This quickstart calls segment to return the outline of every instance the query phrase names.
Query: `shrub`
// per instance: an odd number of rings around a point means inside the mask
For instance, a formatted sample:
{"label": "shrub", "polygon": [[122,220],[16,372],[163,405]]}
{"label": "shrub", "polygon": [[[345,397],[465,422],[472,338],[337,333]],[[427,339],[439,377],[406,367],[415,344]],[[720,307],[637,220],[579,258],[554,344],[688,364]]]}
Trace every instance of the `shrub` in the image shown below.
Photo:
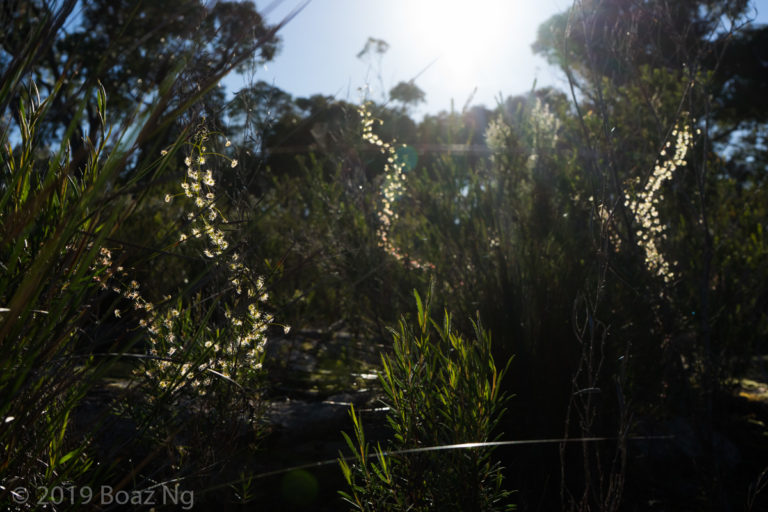
{"label": "shrub", "polygon": [[450,448],[461,443],[483,443],[493,439],[493,431],[503,413],[507,397],[500,390],[500,384],[509,364],[499,371],[491,354],[491,335],[475,322],[474,339],[467,339],[455,331],[447,311],[441,324],[434,321],[429,312],[431,293],[424,304],[416,292],[417,325],[413,326],[401,318],[398,331],[393,329],[394,353],[382,356],[383,371],[380,376],[389,408],[386,418],[394,436],[385,449],[379,446],[374,450],[376,461],[372,463],[360,417],[350,410],[354,426],[355,441],[343,434],[354,455],[351,466],[343,456],[339,461],[350,491],[340,493],[356,510],[502,510],[511,492],[503,490],[502,466],[492,459],[492,449],[487,447]]}

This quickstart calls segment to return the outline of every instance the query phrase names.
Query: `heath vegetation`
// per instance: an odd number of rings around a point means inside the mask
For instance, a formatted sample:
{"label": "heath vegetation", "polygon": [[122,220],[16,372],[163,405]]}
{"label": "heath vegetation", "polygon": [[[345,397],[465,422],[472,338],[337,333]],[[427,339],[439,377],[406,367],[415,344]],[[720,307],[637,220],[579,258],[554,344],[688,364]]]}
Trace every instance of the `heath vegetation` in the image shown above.
{"label": "heath vegetation", "polygon": [[[568,84],[501,99],[494,108],[470,105],[415,120],[410,110],[427,96],[412,79],[399,82],[378,102],[365,94],[358,104],[320,95],[300,99],[258,79],[257,69],[279,51],[281,23],[270,27],[252,1],[13,0],[0,6],[0,238],[0,504],[8,510],[83,510],[131,505],[158,508],[261,507],[278,510],[758,510],[768,505],[768,355],[768,308],[766,27],[752,22],[755,6],[747,0],[579,0],[541,26],[532,48],[561,71]],[[378,62],[390,45],[372,37],[357,57]],[[254,77],[241,91],[225,91],[220,81],[232,72]]]}

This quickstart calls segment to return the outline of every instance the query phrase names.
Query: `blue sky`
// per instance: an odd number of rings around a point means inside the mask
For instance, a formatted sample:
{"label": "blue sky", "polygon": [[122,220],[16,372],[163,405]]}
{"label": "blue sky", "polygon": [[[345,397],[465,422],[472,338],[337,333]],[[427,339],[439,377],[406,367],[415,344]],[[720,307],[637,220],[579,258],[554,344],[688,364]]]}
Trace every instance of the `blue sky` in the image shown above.
{"label": "blue sky", "polygon": [[[449,109],[453,99],[456,109],[461,109],[475,90],[471,103],[494,107],[500,95],[504,97],[529,91],[536,80],[537,87],[546,85],[565,86],[563,78],[541,58],[532,54],[530,47],[542,22],[571,5],[570,0],[313,0],[281,30],[281,50],[276,59],[257,71],[254,78],[268,82],[296,96],[308,96],[319,93],[358,103],[361,97],[360,87],[366,87],[370,98],[380,100],[387,91],[399,82],[416,77],[415,83],[427,93],[427,102],[412,112],[416,117]],[[256,5],[271,23],[276,23],[301,4],[304,0],[284,0],[280,2],[257,1]],[[375,59],[363,60],[356,57],[369,37],[386,40],[390,47],[379,62]],[[760,22],[768,21],[768,0],[754,1]],[[238,90],[243,80],[234,76],[225,81],[229,90]]]}

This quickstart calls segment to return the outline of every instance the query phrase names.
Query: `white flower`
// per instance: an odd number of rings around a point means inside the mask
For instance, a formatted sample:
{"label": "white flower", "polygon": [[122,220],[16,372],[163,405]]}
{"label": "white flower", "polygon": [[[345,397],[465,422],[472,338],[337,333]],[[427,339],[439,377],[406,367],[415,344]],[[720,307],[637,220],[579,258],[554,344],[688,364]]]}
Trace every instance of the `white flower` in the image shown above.
{"label": "white flower", "polygon": [[[663,278],[665,282],[669,282],[674,276],[656,244],[656,239],[666,240],[666,226],[662,225],[659,218],[659,212],[656,207],[665,197],[659,193],[663,182],[671,179],[677,167],[686,165],[685,157],[690,146],[691,134],[687,125],[680,128],[676,125],[671,134],[675,139],[674,156],[662,162],[657,161],[652,174],[642,191],[638,193],[637,200],[632,200],[627,196],[624,200],[643,229],[637,231],[638,243],[645,251],[645,259],[648,270]],[[659,156],[664,158],[667,154],[666,149],[662,149]],[[672,141],[667,141],[663,147],[672,148]]]}

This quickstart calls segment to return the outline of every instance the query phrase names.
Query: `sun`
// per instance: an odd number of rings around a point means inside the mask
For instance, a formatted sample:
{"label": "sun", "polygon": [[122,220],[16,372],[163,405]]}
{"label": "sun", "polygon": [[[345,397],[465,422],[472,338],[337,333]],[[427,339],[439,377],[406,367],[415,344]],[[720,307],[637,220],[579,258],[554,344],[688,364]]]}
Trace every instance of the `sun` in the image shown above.
{"label": "sun", "polygon": [[472,2],[445,0],[415,0],[409,3],[406,13],[408,29],[426,53],[434,55],[435,61],[434,67],[446,80],[450,80],[455,86],[468,86],[482,79],[477,73],[488,62],[496,62],[505,46],[515,41],[512,19],[514,12],[514,6],[520,4],[511,0],[476,0]]}

